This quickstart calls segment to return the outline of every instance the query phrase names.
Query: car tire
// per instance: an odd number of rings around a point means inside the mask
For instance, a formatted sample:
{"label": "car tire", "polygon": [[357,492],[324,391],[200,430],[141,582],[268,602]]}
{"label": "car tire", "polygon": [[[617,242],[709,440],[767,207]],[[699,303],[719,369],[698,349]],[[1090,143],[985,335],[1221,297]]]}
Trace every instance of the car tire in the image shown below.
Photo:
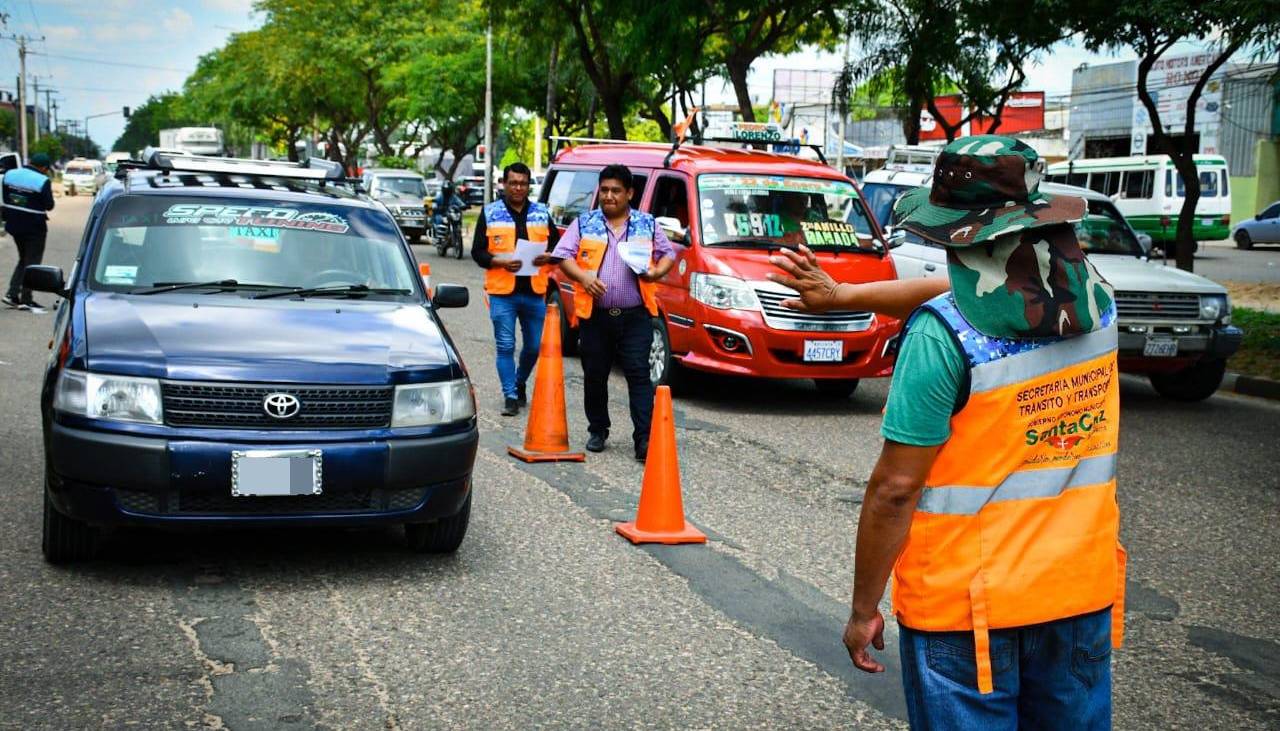
{"label": "car tire", "polygon": [[461,544],[468,529],[471,500],[469,493],[462,507],[456,514],[428,523],[404,525],[406,543],[409,549],[417,553],[443,554],[455,552]]}
{"label": "car tire", "polygon": [[820,393],[834,399],[847,399],[854,393],[859,383],[859,379],[814,379],[815,386]]}
{"label": "car tire", "polygon": [[64,515],[53,505],[46,488],[44,495],[42,549],[45,560],[52,564],[64,564],[89,560],[96,554],[99,535],[97,529],[83,522]]}
{"label": "car tire", "polygon": [[665,318],[660,316],[652,318],[653,336],[649,353],[650,377],[654,387],[666,385],[674,392],[679,391],[686,381],[686,373],[676,358],[672,356],[669,334]]}
{"label": "car tire", "polygon": [[1240,230],[1236,232],[1234,239],[1238,249],[1246,250],[1251,249],[1253,243],[1247,231]]}
{"label": "car tire", "polygon": [[577,355],[579,351],[579,331],[571,327],[570,320],[559,291],[557,282],[553,280],[548,280],[548,288],[552,290],[548,296],[548,304],[555,303],[559,310],[561,342],[561,352],[563,357],[572,357]]}
{"label": "car tire", "polygon": [[1221,359],[1207,359],[1198,362],[1182,370],[1170,373],[1150,373],[1149,378],[1152,385],[1159,394],[1172,400],[1184,402],[1195,402],[1204,400],[1217,391],[1225,375],[1226,361]]}

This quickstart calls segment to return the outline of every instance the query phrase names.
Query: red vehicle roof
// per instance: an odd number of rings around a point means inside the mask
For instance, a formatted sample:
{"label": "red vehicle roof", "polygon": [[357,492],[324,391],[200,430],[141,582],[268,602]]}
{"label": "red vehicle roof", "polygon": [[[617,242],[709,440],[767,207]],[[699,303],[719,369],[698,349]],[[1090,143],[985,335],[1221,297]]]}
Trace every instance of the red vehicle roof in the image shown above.
{"label": "red vehicle roof", "polygon": [[[827,165],[793,156],[751,149],[726,148],[694,145],[683,145],[672,156],[668,167],[692,175],[709,172],[756,172],[764,174],[802,176],[844,180],[849,179]],[[582,145],[561,150],[553,164],[601,166],[616,163],[639,168],[663,168],[663,161],[670,152],[670,144],[616,143]]]}

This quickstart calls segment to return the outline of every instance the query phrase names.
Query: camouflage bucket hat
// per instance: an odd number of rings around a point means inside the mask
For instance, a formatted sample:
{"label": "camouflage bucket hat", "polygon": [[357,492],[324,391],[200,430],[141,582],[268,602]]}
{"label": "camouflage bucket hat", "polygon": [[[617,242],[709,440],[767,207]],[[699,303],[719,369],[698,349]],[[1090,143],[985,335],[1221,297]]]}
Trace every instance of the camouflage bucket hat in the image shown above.
{"label": "camouflage bucket hat", "polygon": [[1114,290],[1085,257],[1072,224],[1060,224],[1016,231],[972,247],[947,249],[950,281],[957,307],[969,323],[985,336],[1001,338],[1069,337],[1095,331],[1108,325],[1115,319]]}
{"label": "camouflage bucket hat", "polygon": [[932,187],[914,190],[903,196],[895,206],[895,215],[902,227],[932,241],[951,247],[973,246],[1011,232],[1059,223],[1077,221],[1083,217],[1085,206],[1083,199],[1064,196],[1049,196],[1039,191],[1040,173],[1036,168],[1038,154],[1020,140],[998,135],[979,135],[959,139],[944,147],[935,164]]}

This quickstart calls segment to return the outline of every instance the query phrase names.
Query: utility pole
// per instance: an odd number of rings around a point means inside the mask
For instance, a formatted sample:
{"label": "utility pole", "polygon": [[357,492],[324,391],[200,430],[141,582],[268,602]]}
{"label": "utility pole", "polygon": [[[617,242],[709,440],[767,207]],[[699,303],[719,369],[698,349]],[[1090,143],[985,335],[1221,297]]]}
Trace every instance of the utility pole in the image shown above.
{"label": "utility pole", "polygon": [[486,30],[486,77],[485,100],[485,124],[484,143],[485,147],[484,160],[484,197],[485,205],[489,204],[492,200],[493,187],[491,157],[493,155],[492,138],[492,23],[491,20]]}
{"label": "utility pole", "polygon": [[40,137],[40,124],[38,108],[40,92],[40,88],[38,79],[33,77],[34,104],[32,104],[33,114],[33,142],[38,142]]}
{"label": "utility pole", "polygon": [[14,41],[18,45],[19,57],[19,74],[17,87],[18,95],[19,152],[23,162],[27,162],[28,154],[28,133],[26,117],[27,96],[26,91],[26,69],[25,64],[28,51],[27,45],[31,40],[43,41],[44,37],[33,39],[23,35],[10,34],[2,38]]}
{"label": "utility pole", "polygon": [[[843,99],[839,100],[838,108],[840,115],[838,122],[837,142],[838,146],[836,161],[836,169],[841,175],[845,174],[844,164],[845,152],[846,119],[849,111],[848,96]],[[843,56],[842,74],[846,72],[849,63],[850,47],[850,37],[846,34]],[[846,89],[846,93],[851,93],[852,89]]]}

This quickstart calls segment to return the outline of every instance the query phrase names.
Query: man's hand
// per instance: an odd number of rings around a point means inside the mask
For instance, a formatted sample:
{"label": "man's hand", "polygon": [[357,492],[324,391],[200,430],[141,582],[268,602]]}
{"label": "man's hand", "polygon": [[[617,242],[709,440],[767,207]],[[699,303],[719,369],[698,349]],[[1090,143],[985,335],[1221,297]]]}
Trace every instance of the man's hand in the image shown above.
{"label": "man's hand", "polygon": [[827,311],[833,308],[837,282],[821,269],[813,252],[804,245],[799,245],[799,253],[786,249],[781,249],[781,256],[770,256],[770,262],[791,276],[771,273],[767,275],[769,280],[797,291],[800,297],[784,300],[782,304],[787,308],[800,311],[818,313]]}
{"label": "man's hand", "polygon": [[536,256],[533,260],[533,264],[536,266],[543,266],[551,263],[553,257],[548,253],[544,253]]}
{"label": "man's hand", "polygon": [[595,274],[588,274],[581,283],[585,291],[595,299],[603,297],[607,290],[607,285],[601,281]]}
{"label": "man's hand", "polygon": [[665,272],[660,272],[652,263],[645,272],[638,275],[639,278],[649,282],[655,282],[661,279],[665,274]]}
{"label": "man's hand", "polygon": [[523,264],[517,259],[506,257],[494,257],[491,264],[492,268],[501,268],[513,272],[518,271]]}
{"label": "man's hand", "polygon": [[844,630],[843,640],[853,664],[860,670],[870,673],[879,673],[885,670],[884,666],[875,660],[867,649],[869,644],[879,651],[884,651],[884,618],[878,610],[865,619],[852,614]]}

